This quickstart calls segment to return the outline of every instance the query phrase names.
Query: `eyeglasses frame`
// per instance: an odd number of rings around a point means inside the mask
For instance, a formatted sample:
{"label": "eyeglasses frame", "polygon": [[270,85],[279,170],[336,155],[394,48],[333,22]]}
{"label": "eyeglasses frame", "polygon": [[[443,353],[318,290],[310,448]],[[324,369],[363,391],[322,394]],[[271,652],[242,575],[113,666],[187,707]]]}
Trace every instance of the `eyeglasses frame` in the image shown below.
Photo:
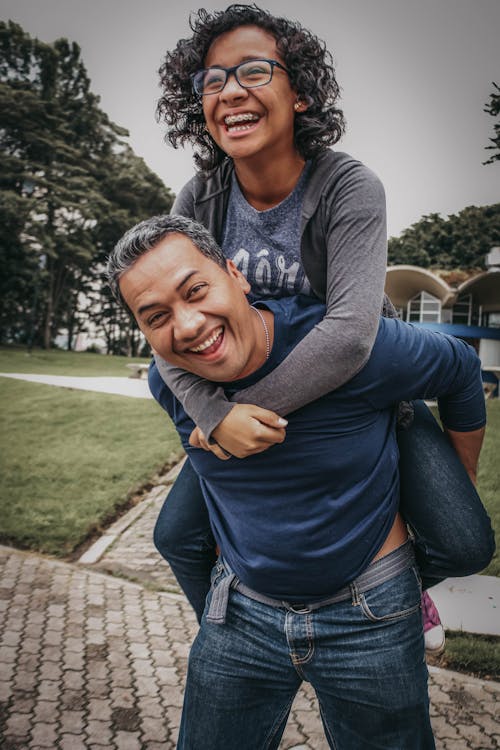
{"label": "eyeglasses frame", "polygon": [[[270,84],[272,80],[275,67],[278,67],[288,74],[288,70],[277,60],[264,58],[254,58],[256,59],[245,60],[234,66],[228,68],[218,65],[210,66],[209,68],[201,69],[191,74],[192,85],[196,95],[200,97],[214,95],[221,93],[225,87],[229,79],[230,75],[234,74],[236,80],[239,86],[245,89],[255,88],[265,86]],[[271,71],[269,81],[263,83],[247,86],[241,83],[238,76],[238,68],[252,62],[268,62],[271,66]],[[195,86],[195,79],[200,73],[204,73],[213,69],[225,71],[226,77],[224,83],[220,89],[214,92],[199,93]]]}

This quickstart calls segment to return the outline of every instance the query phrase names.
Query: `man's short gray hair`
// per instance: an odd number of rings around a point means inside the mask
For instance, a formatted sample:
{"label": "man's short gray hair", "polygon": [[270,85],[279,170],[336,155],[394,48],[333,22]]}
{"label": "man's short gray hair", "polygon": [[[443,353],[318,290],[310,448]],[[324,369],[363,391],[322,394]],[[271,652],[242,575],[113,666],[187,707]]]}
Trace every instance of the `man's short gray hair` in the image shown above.
{"label": "man's short gray hair", "polygon": [[107,280],[115,298],[123,304],[125,304],[119,288],[119,278],[133,266],[137,259],[153,248],[169,234],[182,234],[189,238],[200,252],[226,270],[226,259],[221,249],[207,229],[200,224],[182,216],[171,215],[154,216],[139,223],[127,231],[117,243],[108,259],[106,271]]}

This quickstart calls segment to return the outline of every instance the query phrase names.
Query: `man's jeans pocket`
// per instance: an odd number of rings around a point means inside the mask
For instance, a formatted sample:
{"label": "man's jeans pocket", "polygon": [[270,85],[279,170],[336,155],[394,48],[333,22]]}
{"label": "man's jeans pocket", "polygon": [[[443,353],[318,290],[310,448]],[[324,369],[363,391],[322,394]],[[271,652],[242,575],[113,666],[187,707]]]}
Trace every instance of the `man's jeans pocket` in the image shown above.
{"label": "man's jeans pocket", "polygon": [[403,619],[411,615],[421,607],[421,581],[417,568],[412,566],[394,578],[360,595],[359,599],[362,611],[366,618],[373,622],[392,621]]}

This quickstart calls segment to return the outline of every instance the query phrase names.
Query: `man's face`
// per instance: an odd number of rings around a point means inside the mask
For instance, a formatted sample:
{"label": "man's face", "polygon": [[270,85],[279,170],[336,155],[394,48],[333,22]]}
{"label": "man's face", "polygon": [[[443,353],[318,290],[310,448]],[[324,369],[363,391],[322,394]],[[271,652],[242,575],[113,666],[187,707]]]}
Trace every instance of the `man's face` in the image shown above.
{"label": "man's face", "polygon": [[181,234],[169,234],[157,245],[138,259],[130,269],[121,276],[119,284],[121,293],[150,345],[162,357],[170,363],[210,380],[228,382],[248,375],[260,366],[256,341],[259,331],[245,295],[250,289],[249,284],[231,261],[227,261],[227,271],[202,254],[188,238]]}

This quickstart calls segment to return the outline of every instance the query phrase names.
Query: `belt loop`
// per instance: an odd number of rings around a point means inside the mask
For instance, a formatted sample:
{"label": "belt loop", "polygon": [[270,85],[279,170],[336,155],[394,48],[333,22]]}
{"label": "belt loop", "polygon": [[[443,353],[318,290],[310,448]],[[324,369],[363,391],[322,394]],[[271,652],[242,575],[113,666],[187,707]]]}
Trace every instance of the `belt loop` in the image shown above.
{"label": "belt loop", "polygon": [[236,578],[236,574],[232,573],[222,579],[222,580],[213,591],[209,609],[206,618],[207,621],[215,624],[225,624],[229,595],[229,590],[231,586]]}
{"label": "belt loop", "polygon": [[351,582],[349,586],[351,592],[352,602],[352,606],[359,606],[360,604],[360,597],[359,593],[358,588],[355,582]]}

